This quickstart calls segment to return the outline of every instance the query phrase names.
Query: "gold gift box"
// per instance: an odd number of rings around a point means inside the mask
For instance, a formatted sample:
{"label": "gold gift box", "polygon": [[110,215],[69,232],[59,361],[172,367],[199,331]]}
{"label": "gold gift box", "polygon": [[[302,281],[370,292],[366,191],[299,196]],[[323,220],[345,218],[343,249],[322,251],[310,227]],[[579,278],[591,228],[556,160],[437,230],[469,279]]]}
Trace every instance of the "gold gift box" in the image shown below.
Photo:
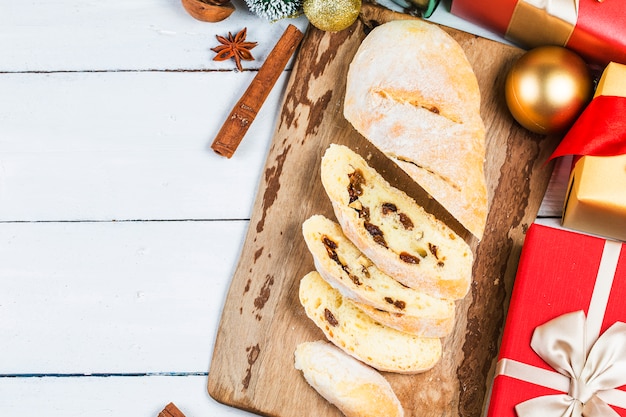
{"label": "gold gift box", "polygon": [[[567,195],[563,212],[562,222],[563,226],[581,231],[626,241],[626,155],[608,156],[584,156],[577,160],[570,175]],[[626,65],[610,63],[603,72],[594,97],[601,95],[610,96],[626,96]]]}
{"label": "gold gift box", "polygon": [[562,223],[565,227],[626,241],[626,155],[609,157],[586,156],[578,160],[570,176],[569,186]]}

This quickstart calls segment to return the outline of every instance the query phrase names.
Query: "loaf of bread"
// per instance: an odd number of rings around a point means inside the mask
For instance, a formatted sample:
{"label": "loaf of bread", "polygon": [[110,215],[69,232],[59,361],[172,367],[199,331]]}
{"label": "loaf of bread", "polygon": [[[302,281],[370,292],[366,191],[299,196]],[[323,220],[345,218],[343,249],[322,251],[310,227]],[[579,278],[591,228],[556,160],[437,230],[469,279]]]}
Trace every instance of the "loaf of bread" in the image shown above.
{"label": "loaf of bread", "polygon": [[360,156],[346,146],[333,144],[326,150],[321,163],[321,175],[322,183],[331,201],[335,214],[344,233],[364,255],[368,258],[381,270],[405,285],[437,298],[458,299],[465,297],[471,284],[473,256],[470,246],[445,224],[426,211],[402,191],[393,187]]}
{"label": "loaf of bread", "polygon": [[344,106],[344,116],[361,134],[390,158],[477,237],[481,239],[486,224],[488,199],[484,171],[485,147],[485,127],[480,115],[480,92],[474,72],[461,47],[454,39],[438,26],[421,20],[400,20],[386,23],[373,29],[363,41],[351,63],[348,73]]}
{"label": "loaf of bread", "polygon": [[381,271],[344,235],[340,226],[335,222],[321,215],[314,215],[304,222],[302,228],[305,241],[313,257],[316,269],[323,278],[344,296],[353,300],[356,306],[378,322],[396,329],[425,337],[443,337],[450,333],[454,325],[455,305],[452,300],[436,298],[405,286]]}
{"label": "loaf of bread", "polygon": [[306,314],[325,335],[327,339],[348,354],[377,370],[406,374],[420,373],[430,369],[440,360],[442,353],[441,339],[435,338],[423,338],[393,329],[373,320],[354,305],[352,301],[344,297],[314,270],[301,279],[299,290],[299,299],[305,310]]}
{"label": "loaf of bread", "polygon": [[301,371],[307,382],[324,398],[339,409],[346,417],[401,417],[405,415],[401,404],[388,381],[377,371],[348,355],[330,343],[321,341],[305,342],[297,346],[295,353],[295,368]]}

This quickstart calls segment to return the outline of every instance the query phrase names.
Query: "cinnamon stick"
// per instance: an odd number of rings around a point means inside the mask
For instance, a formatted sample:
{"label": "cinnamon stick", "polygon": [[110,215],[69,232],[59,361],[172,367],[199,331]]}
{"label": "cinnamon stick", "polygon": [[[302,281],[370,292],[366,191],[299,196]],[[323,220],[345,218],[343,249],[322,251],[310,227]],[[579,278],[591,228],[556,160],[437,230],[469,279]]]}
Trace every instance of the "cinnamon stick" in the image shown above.
{"label": "cinnamon stick", "polygon": [[260,109],[303,37],[303,33],[294,25],[290,24],[268,56],[249,86],[233,109],[212,143],[211,147],[217,154],[231,158]]}
{"label": "cinnamon stick", "polygon": [[185,415],[173,404],[175,403],[170,403],[159,413],[158,417],[185,417]]}

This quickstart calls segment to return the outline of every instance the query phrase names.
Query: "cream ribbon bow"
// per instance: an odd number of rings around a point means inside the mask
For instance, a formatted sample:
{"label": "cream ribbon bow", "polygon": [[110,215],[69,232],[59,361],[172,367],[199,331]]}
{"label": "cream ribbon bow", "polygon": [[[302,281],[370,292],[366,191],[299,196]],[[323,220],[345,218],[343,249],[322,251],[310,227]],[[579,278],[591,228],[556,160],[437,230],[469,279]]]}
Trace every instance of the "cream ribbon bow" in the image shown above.
{"label": "cream ribbon bow", "polygon": [[[548,395],[531,399],[519,404],[515,407],[518,417],[620,417],[601,397],[602,392],[616,388],[626,384],[626,323],[616,322],[594,342],[587,339],[587,320],[583,311],[577,311],[560,316],[536,328],[530,345],[540,357],[559,373],[571,379],[568,394]],[[590,348],[585,347],[589,344]]]}

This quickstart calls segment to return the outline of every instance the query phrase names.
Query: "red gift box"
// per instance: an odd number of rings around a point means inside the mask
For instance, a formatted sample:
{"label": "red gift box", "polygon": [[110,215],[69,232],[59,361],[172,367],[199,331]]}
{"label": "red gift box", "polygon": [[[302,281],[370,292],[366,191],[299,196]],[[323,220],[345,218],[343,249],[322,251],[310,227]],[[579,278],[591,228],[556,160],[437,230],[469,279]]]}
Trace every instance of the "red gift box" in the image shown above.
{"label": "red gift box", "polygon": [[[584,414],[594,416],[626,416],[626,323],[626,304],[626,244],[566,230],[534,224],[528,230],[522,251],[506,320],[488,412],[488,417],[543,416],[581,416],[562,412],[559,407],[577,408],[582,405],[571,398],[577,397],[591,408],[598,405],[610,407],[609,411],[600,409],[599,414]],[[579,379],[568,376],[554,363],[577,364],[582,360],[586,366]],[[527,414],[520,407],[529,407],[528,399],[537,402],[535,413]],[[596,381],[613,379],[608,385],[597,391]],[[586,386],[582,381],[595,380]],[[555,414],[547,413],[552,408]]]}
{"label": "red gift box", "polygon": [[622,0],[484,0],[479,1],[467,0],[452,0],[451,12],[460,17],[496,32],[511,41],[527,48],[545,45],[554,45],[565,46],[581,55],[588,62],[603,66],[612,61],[626,64],[626,8]]}

